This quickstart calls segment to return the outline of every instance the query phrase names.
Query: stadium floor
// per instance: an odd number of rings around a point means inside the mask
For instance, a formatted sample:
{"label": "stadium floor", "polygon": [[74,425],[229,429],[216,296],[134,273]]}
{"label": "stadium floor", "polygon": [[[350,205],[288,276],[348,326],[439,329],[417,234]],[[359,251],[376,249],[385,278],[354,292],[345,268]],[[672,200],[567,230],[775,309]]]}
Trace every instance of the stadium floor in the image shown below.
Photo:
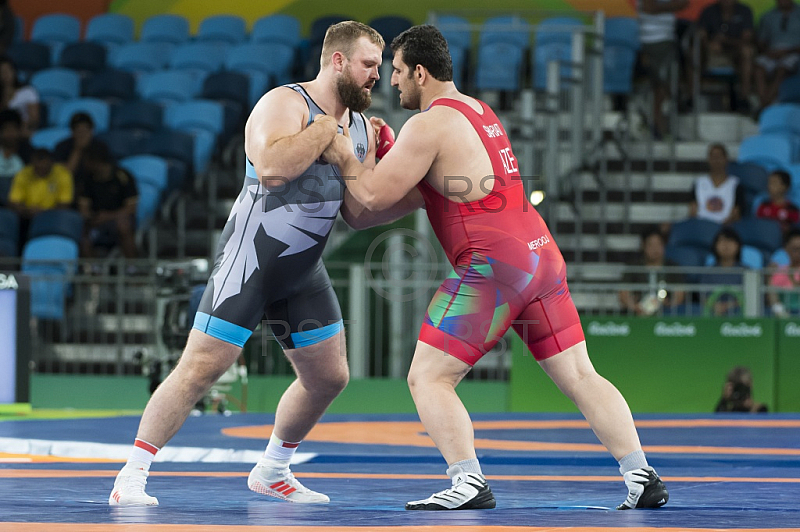
{"label": "stadium floor", "polygon": [[716,416],[636,416],[642,440],[650,461],[663,477],[670,491],[670,503],[661,509],[620,512],[612,510],[627,495],[614,461],[597,442],[585,422],[573,415],[475,415],[476,446],[498,502],[496,510],[452,512],[406,512],[403,504],[447,487],[446,467],[414,415],[328,415],[301,447],[293,471],[307,486],[330,495],[331,504],[310,506],[274,501],[249,491],[245,482],[252,464],[262,451],[274,417],[263,414],[191,417],[153,466],[147,492],[159,498],[160,507],[122,508],[107,506],[108,493],[138,425],[138,416],[44,420],[18,419],[0,421],[0,531],[186,530],[195,531],[230,529],[302,532],[314,530],[446,531],[589,530],[800,530],[800,415]]}

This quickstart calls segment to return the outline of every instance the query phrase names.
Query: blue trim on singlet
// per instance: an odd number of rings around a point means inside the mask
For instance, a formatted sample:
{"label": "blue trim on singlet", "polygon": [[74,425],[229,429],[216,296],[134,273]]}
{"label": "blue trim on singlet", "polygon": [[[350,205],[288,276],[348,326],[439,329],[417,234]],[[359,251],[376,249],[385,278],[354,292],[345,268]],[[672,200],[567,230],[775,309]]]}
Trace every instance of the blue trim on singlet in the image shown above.
{"label": "blue trim on singlet", "polygon": [[193,328],[197,329],[213,337],[242,348],[253,332],[248,329],[202,312],[197,312],[194,321]]}
{"label": "blue trim on singlet", "polygon": [[310,331],[293,332],[290,336],[295,348],[301,347],[305,347],[316,344],[322,341],[332,337],[339,333],[343,327],[343,321],[339,320],[338,322]]}

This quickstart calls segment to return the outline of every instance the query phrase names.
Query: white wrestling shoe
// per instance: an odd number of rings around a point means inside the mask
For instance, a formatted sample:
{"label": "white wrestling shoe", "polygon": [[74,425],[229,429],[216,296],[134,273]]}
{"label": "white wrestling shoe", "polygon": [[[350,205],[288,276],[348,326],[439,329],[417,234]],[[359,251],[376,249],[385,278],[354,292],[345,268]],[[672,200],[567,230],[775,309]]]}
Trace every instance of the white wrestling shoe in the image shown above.
{"label": "white wrestling shoe", "polygon": [[142,468],[138,468],[127,463],[118,474],[108,501],[111,506],[157,506],[159,503],[157,498],[150,496],[145,493],[145,487],[147,482],[148,472]]}
{"label": "white wrestling shoe", "polygon": [[452,487],[432,495],[428,499],[407,502],[405,510],[422,510],[427,511],[450,510],[491,509],[496,508],[496,502],[491,490],[483,476],[476,474],[463,472],[459,466],[453,466],[458,469],[452,472],[449,468],[448,473],[456,473],[452,478]]}
{"label": "white wrestling shoe", "polygon": [[288,468],[281,469],[270,467],[266,460],[261,459],[252,470],[248,478],[248,485],[249,489],[259,494],[266,495],[290,502],[311,504],[318,503],[328,503],[330,500],[328,496],[308,489],[297,480]]}

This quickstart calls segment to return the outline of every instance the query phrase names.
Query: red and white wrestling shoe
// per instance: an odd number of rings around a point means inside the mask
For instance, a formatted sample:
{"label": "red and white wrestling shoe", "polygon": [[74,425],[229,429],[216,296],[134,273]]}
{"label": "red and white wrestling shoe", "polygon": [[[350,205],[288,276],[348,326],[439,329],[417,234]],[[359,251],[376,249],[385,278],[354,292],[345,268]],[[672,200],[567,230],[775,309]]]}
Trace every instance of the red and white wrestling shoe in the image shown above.
{"label": "red and white wrestling shoe", "polygon": [[308,489],[297,480],[288,468],[281,469],[270,467],[266,460],[261,459],[252,470],[248,479],[248,488],[257,493],[270,496],[290,502],[311,504],[318,503],[328,503],[330,500],[328,496]]}
{"label": "red and white wrestling shoe", "polygon": [[150,496],[145,493],[145,487],[147,482],[148,472],[142,468],[138,468],[134,465],[126,464],[118,474],[115,481],[112,491],[109,497],[109,505],[116,506],[157,506],[159,503],[157,498]]}

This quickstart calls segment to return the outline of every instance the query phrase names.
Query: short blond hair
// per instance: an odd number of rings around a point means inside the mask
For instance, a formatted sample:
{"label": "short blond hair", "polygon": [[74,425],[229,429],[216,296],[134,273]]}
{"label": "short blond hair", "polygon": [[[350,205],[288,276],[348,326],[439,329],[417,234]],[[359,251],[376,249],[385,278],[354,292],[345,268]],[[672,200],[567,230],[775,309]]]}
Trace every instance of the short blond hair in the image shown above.
{"label": "short blond hair", "polygon": [[326,32],[323,43],[320,62],[322,67],[326,67],[330,62],[332,54],[338,51],[349,59],[352,55],[356,43],[361,37],[365,37],[382,50],[384,49],[385,43],[383,37],[373,28],[365,24],[355,21],[350,20],[341,22],[330,26]]}

